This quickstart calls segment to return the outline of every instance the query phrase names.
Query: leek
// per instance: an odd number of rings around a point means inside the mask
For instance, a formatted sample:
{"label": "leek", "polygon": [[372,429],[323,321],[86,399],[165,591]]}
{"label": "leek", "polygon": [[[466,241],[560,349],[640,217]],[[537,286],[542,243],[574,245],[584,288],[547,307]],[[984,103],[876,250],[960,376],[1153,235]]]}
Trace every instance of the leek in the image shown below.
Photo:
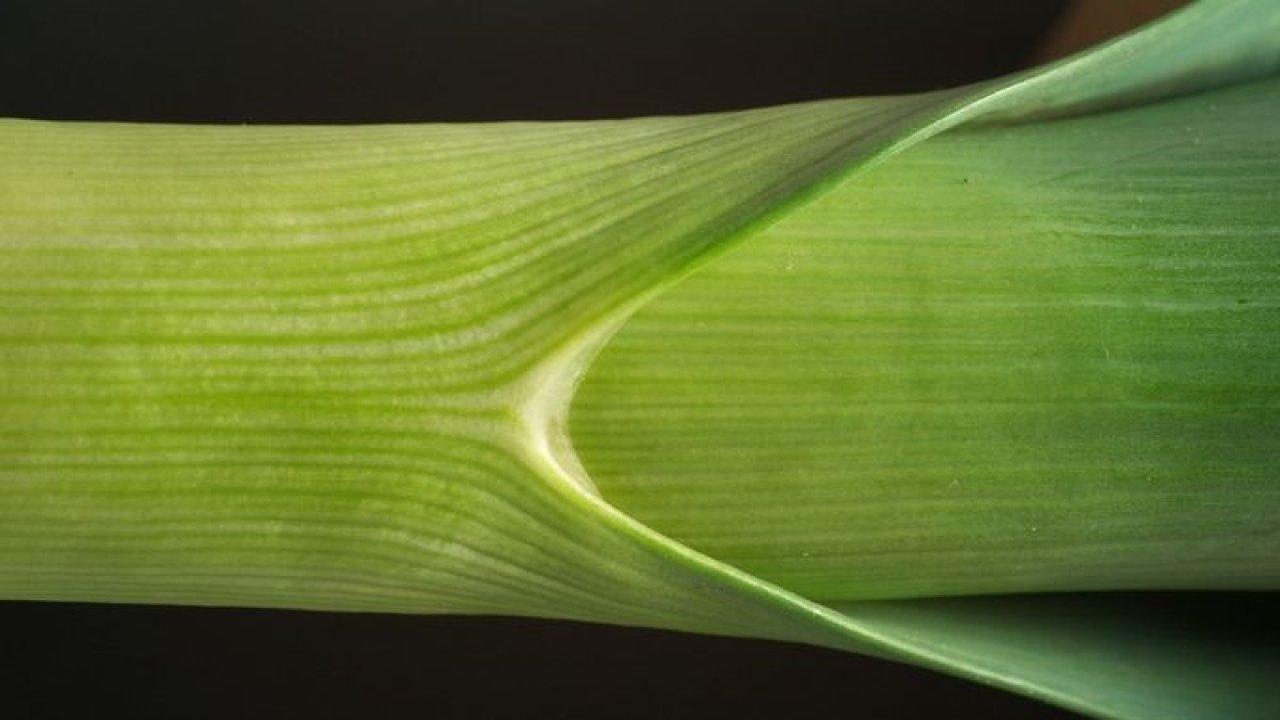
{"label": "leek", "polygon": [[578,123],[272,129],[0,121],[0,598],[556,617],[803,642],[924,664],[1094,714],[1121,717],[1265,717],[1278,711],[1269,689],[1280,673],[1276,649],[1157,627],[1100,596],[1020,597],[1019,593],[1143,589],[1275,590],[1280,584],[1280,442],[1278,229],[1280,13],[1263,0],[1209,0],[1079,57],[1023,75],[929,95],[830,101],[718,115]]}

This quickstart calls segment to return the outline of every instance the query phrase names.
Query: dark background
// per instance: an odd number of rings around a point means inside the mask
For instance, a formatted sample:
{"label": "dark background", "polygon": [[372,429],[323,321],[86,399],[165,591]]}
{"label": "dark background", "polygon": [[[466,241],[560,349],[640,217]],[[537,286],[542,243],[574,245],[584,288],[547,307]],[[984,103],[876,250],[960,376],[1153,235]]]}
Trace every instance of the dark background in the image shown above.
{"label": "dark background", "polygon": [[0,603],[0,624],[6,665],[0,684],[0,714],[10,718],[159,718],[357,720],[451,718],[678,719],[935,718],[1048,719],[1074,716],[1019,697],[907,666],[803,646],[574,623],[510,619],[123,606]]}
{"label": "dark background", "polygon": [[[0,116],[58,119],[237,123],[306,123],[588,118],[712,111],[825,97],[918,91],[971,82],[1016,69],[1035,57],[1060,53],[1114,30],[1117,21],[1071,36],[1066,2],[903,0],[528,0],[276,1],[4,0],[0,2]],[[567,623],[493,618],[411,617],[248,610],[8,603],[0,608],[0,713],[14,718],[71,716],[344,718],[495,717],[568,718],[802,717],[927,718],[935,717],[1053,718],[1067,715],[1017,697],[909,667],[799,646]]]}
{"label": "dark background", "polygon": [[957,85],[1005,72],[1025,62],[1062,9],[1064,2],[901,0],[245,0],[136,1],[5,0],[0,5],[0,115],[48,118],[236,122],[365,122],[502,119],[560,119],[718,110],[842,95],[903,92]]}

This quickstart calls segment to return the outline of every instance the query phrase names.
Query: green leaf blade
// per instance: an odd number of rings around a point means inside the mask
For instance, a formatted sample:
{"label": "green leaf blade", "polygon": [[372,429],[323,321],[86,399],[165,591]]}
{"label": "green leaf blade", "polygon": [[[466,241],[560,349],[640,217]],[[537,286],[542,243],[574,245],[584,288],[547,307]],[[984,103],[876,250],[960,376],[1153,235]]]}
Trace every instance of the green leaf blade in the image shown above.
{"label": "green leaf blade", "polygon": [[1267,82],[1135,111],[1002,132],[976,132],[934,139],[799,212],[658,300],[631,320],[596,361],[576,400],[574,432],[584,463],[608,500],[683,542],[816,600],[971,593],[1154,588],[1275,588],[1280,579],[1275,530],[1280,454],[1280,395],[1275,328],[1280,325],[1277,224],[1271,197],[1280,138],[1259,129],[1277,108],[1276,83]]}
{"label": "green leaf blade", "polygon": [[1275,677],[1280,677],[1280,657],[1276,652],[1275,593],[1129,595],[1100,593],[1055,596],[987,597],[857,603],[843,606],[853,624],[892,637],[912,661],[1061,705],[1093,717],[1194,719],[1207,717],[1256,720],[1274,717],[1280,707],[1274,692]]}

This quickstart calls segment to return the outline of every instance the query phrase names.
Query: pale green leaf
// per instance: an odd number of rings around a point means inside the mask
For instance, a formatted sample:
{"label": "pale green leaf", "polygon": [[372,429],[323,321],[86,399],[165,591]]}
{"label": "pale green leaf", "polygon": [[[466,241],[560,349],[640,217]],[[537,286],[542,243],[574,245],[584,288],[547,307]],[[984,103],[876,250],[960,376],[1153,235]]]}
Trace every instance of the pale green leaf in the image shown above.
{"label": "pale green leaf", "polygon": [[773,610],[770,590],[670,559],[678,550],[601,506],[584,481],[562,466],[553,442],[575,358],[602,327],[731,235],[764,217],[824,176],[869,154],[949,97],[941,96],[822,103],[716,116],[586,124],[264,129],[5,122],[0,127],[0,434],[0,577],[3,597],[550,615],[749,634],[821,636],[822,631]]}

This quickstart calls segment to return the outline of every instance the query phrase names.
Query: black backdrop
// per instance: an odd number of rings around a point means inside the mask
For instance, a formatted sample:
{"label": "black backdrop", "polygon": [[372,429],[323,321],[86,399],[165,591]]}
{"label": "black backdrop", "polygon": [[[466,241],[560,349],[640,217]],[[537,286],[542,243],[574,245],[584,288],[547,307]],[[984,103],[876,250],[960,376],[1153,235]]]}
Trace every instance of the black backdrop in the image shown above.
{"label": "black backdrop", "polygon": [[237,122],[350,122],[571,118],[706,111],[826,97],[932,89],[987,78],[1020,65],[1061,10],[1063,2],[904,0],[359,0],[110,0],[5,0],[0,3],[0,115],[52,118]]}
{"label": "black backdrop", "polygon": [[[1061,10],[1062,2],[902,0],[468,0],[108,1],[4,0],[0,2],[0,116],[190,122],[361,122],[577,118],[706,111],[846,95],[917,91],[978,80],[1020,67]],[[799,646],[567,623],[494,618],[405,617],[250,610],[8,603],[0,605],[0,714],[16,718],[72,715],[143,717],[414,718],[809,717],[922,718],[928,717],[1051,718],[1066,714],[1009,695],[917,669]]]}

